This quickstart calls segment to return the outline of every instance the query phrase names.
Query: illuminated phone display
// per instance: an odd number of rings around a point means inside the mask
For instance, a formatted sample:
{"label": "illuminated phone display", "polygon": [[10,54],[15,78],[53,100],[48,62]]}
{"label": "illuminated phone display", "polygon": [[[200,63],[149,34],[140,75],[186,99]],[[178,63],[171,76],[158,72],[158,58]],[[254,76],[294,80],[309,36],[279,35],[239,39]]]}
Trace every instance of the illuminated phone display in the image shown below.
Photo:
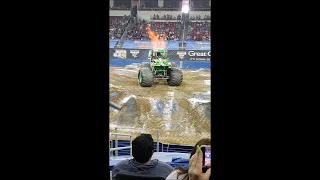
{"label": "illuminated phone display", "polygon": [[211,165],[211,146],[201,146],[201,150],[203,154],[203,166],[210,167]]}
{"label": "illuminated phone display", "polygon": [[205,150],[205,156],[204,163],[205,161],[204,166],[211,166],[211,147],[206,147]]}

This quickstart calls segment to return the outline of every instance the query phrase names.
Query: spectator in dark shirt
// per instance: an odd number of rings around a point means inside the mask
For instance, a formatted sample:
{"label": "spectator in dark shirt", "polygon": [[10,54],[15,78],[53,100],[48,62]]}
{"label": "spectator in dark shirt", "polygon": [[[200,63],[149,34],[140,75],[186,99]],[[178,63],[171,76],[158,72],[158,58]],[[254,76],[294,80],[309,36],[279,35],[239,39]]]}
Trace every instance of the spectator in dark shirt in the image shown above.
{"label": "spectator in dark shirt", "polygon": [[152,138],[151,135],[145,134],[141,134],[141,135],[135,138],[132,142],[132,151],[133,159],[128,160],[124,160],[115,165],[113,169],[112,170],[112,179],[115,180],[116,175],[120,172],[129,172],[133,173],[146,174],[162,176],[165,178],[170,174],[173,169],[174,168],[169,165],[164,163],[156,159],[151,160],[152,155],[154,151],[154,143]]}

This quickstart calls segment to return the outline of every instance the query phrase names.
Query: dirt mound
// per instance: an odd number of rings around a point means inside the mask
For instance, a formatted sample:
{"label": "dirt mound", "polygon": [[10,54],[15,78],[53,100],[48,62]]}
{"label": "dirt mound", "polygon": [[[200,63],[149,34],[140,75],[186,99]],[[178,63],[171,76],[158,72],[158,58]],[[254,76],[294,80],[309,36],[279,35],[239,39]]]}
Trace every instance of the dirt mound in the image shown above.
{"label": "dirt mound", "polygon": [[121,127],[160,129],[160,142],[194,145],[200,138],[210,137],[210,111],[211,110],[210,95],[210,70],[201,70],[201,77],[198,72],[183,70],[184,79],[181,85],[176,87],[168,86],[166,80],[159,80],[155,81],[152,87],[144,88],[139,86],[137,78],[138,69],[134,66],[122,68],[110,67],[110,100],[124,107],[120,112],[110,107],[110,127],[119,127],[121,133]]}

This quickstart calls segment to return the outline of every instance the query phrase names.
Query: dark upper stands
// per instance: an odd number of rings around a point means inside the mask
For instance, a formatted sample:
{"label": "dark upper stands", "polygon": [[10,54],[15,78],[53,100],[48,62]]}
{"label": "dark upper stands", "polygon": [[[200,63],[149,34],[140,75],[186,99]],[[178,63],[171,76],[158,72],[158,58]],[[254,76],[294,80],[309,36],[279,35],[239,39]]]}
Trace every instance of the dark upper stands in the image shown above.
{"label": "dark upper stands", "polygon": [[110,9],[115,10],[129,10],[131,7],[131,0],[114,0],[114,3],[112,8]]}
{"label": "dark upper stands", "polygon": [[206,10],[210,10],[209,4],[209,0],[191,0],[190,9],[196,11]]}

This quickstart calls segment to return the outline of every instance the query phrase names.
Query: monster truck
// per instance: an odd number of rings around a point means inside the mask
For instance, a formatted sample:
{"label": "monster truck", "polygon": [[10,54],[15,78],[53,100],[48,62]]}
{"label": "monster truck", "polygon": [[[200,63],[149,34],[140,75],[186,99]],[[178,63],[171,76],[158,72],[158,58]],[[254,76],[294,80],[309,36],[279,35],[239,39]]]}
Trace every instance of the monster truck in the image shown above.
{"label": "monster truck", "polygon": [[177,66],[174,62],[169,62],[167,56],[167,51],[163,49],[154,49],[149,51],[148,59],[151,61],[142,63],[138,74],[138,81],[141,87],[150,87],[153,85],[154,79],[167,79],[167,82],[169,86],[178,86],[182,83],[183,77],[182,71]]}

